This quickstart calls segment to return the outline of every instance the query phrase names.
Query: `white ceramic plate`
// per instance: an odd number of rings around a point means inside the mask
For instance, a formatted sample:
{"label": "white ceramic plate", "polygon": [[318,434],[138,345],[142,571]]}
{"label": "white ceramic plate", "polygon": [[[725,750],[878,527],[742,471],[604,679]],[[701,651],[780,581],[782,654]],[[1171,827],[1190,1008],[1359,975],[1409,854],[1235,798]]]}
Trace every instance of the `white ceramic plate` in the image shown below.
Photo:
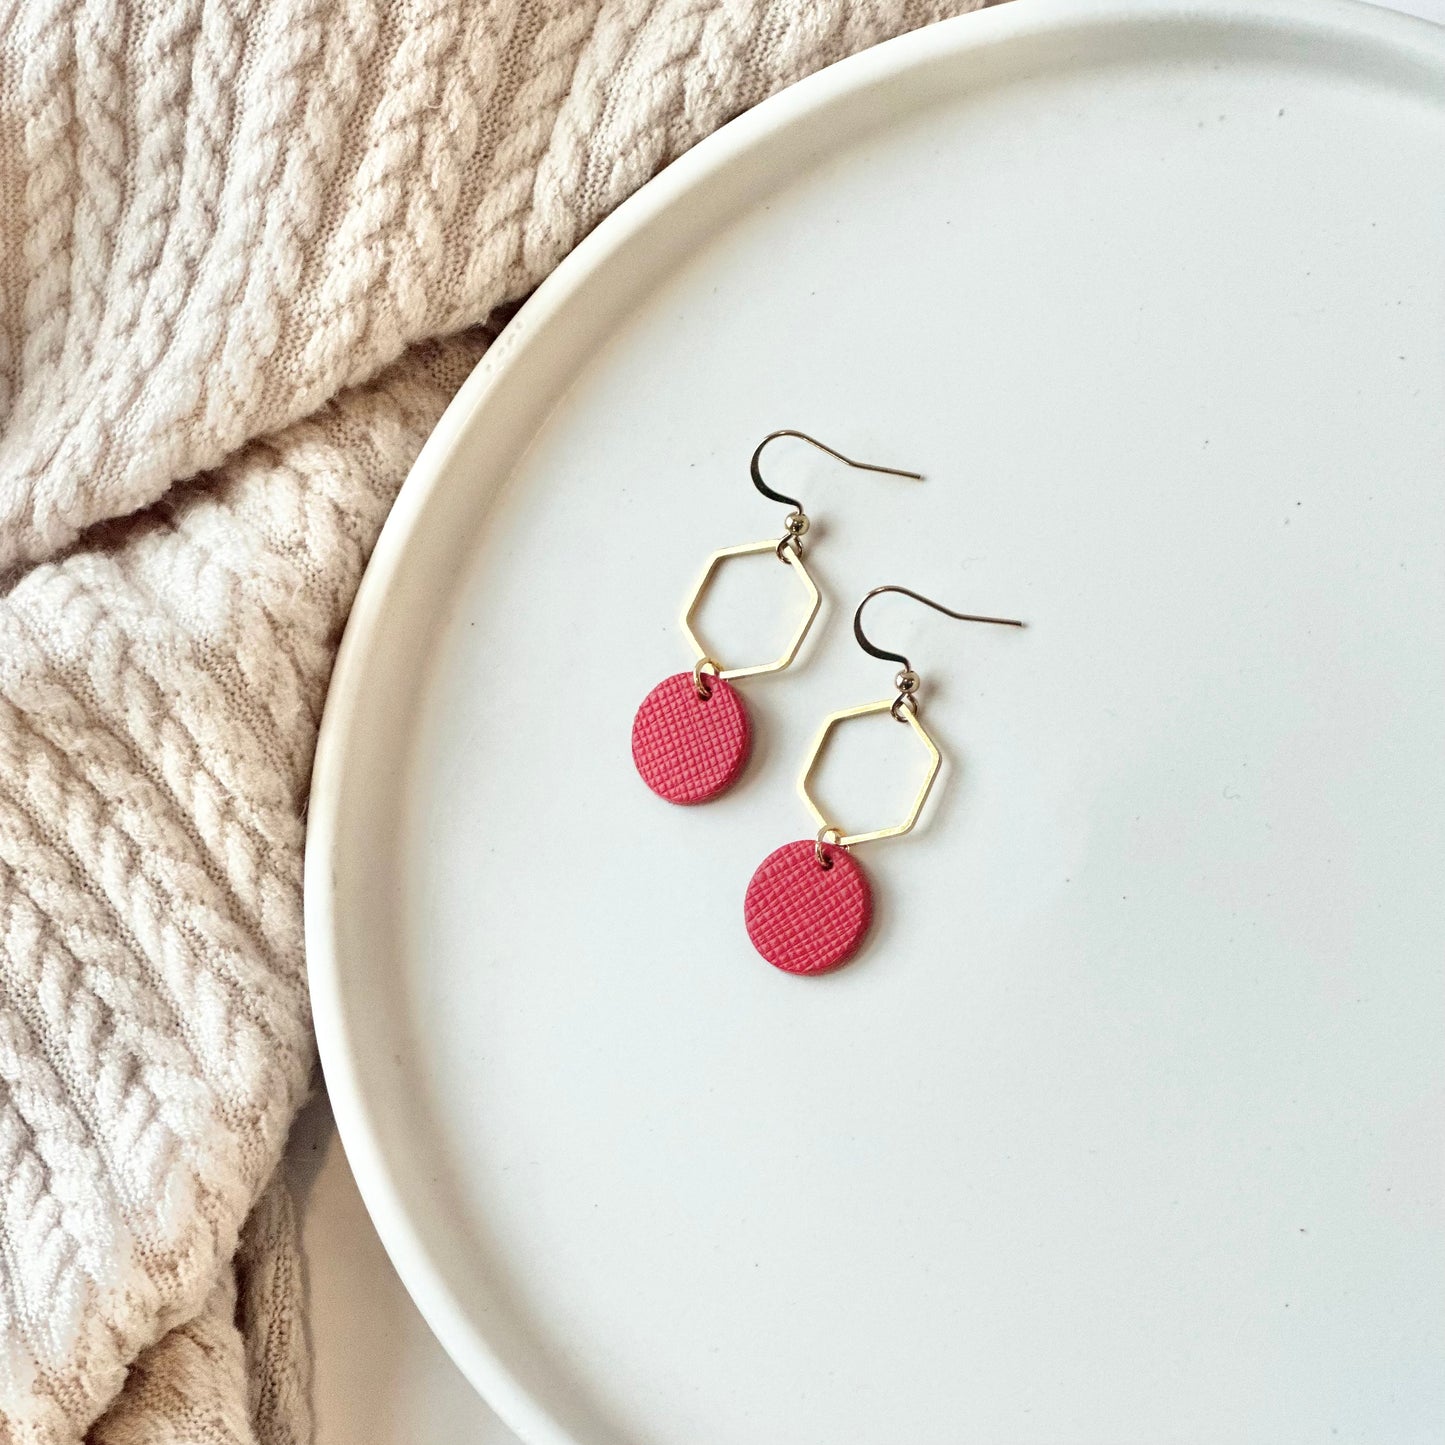
{"label": "white ceramic plate", "polygon": [[[307,879],[309,955],[322,1057],[348,1152],[379,1230],[419,1305],[460,1365],[525,1439],[550,1445],[1242,1442],[1435,1441],[1445,1410],[1445,1241],[1440,1200],[1445,828],[1445,43],[1432,27],[1364,8],[1322,3],[1066,5],[1029,0],[903,38],[798,86],[695,149],[601,227],[524,308],[452,405],[404,488],[357,601],[328,703],[313,791]],[[845,625],[854,598],[884,580],[1030,621],[1026,633],[955,625],[891,599],[871,616],[928,678],[927,709],[950,766],[918,833],[862,851],[880,906],[867,954],[829,979],[792,979],[761,963],[742,930],[741,895],[759,859],[813,829],[792,789],[798,759],[824,712],[886,694],[892,669],[859,653]],[[676,607],[709,550],[777,532],[782,515],[748,488],[748,451],[775,426],[805,427],[852,454],[924,470],[922,486],[845,472],[793,443],[768,454],[817,519],[810,556],[828,603],[797,668],[743,685],[759,736],[744,785],[706,809],[670,809],[637,781],[627,746],[633,709],[655,681],[688,665]],[[766,566],[719,592],[712,621],[733,649],[763,642],[777,575]],[[839,808],[885,807],[908,782],[844,749],[826,784]]]}

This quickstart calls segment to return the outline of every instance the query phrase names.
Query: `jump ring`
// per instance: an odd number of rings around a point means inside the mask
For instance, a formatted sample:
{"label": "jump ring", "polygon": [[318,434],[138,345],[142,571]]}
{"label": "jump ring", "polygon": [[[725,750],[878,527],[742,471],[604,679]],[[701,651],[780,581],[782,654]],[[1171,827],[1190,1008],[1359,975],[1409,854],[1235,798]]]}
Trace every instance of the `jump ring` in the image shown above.
{"label": "jump ring", "polygon": [[815,842],[815,857],[819,865],[826,871],[833,867],[833,861],[825,851],[825,844],[838,847],[842,836],[838,829],[830,826],[825,826],[819,830]]}
{"label": "jump ring", "polygon": [[712,695],[712,689],[709,684],[703,683],[704,669],[710,669],[712,676],[719,676],[721,669],[713,660],[707,657],[703,657],[698,660],[693,669],[693,684],[698,697],[701,701],[708,701]]}

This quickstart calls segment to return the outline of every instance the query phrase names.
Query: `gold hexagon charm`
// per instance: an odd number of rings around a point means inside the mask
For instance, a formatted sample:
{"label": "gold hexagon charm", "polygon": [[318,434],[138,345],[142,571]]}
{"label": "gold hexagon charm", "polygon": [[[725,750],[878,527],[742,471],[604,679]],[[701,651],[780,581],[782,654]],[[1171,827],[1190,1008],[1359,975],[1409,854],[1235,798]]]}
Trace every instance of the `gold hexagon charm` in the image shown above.
{"label": "gold hexagon charm", "polygon": [[797,549],[791,546],[781,547],[776,538],[717,550],[709,557],[697,583],[686,601],[681,618],[681,628],[698,660],[718,661],[702,644],[693,627],[693,619],[702,598],[716,570],[726,559],[766,552],[777,552],[801,582],[808,599],[807,610],[783,654],[774,661],[747,667],[719,668],[718,676],[727,681],[781,670],[794,660],[820,609],[820,594]]}
{"label": "gold hexagon charm", "polygon": [[[941,755],[933,740],[918,718],[914,707],[902,706],[897,714],[912,730],[926,748],[929,759],[928,771],[913,801],[905,821],[895,826],[837,837],[834,841],[842,847],[903,835],[914,827],[926,802],[941,766]],[[822,812],[808,792],[808,780],[823,751],[831,731],[846,720],[894,710],[898,698],[885,699],[832,713],[825,719],[808,753],[798,780],[798,791],[803,801],[821,829],[837,831]]]}

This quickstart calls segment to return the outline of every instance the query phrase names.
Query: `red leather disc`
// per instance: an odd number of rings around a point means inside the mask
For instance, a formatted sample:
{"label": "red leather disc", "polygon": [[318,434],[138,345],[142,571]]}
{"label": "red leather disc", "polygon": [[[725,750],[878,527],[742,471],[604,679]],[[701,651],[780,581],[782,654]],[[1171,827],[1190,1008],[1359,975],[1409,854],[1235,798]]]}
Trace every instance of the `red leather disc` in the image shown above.
{"label": "red leather disc", "polygon": [[751,723],[743,700],[729,684],[714,675],[704,678],[710,696],[700,699],[690,671],[669,676],[648,695],[635,716],[632,733],[632,753],[639,775],[656,794],[675,804],[696,804],[718,795],[734,782],[747,760],[751,743]]}
{"label": "red leather disc", "polygon": [[803,840],[782,846],[767,857],[752,877],[745,899],[745,921],[750,938],[761,955],[777,968],[796,974],[816,974],[835,968],[854,954],[868,931],[872,913],[871,889],[863,871],[847,851],[830,843],[822,846],[831,867],[819,863],[814,840]]}

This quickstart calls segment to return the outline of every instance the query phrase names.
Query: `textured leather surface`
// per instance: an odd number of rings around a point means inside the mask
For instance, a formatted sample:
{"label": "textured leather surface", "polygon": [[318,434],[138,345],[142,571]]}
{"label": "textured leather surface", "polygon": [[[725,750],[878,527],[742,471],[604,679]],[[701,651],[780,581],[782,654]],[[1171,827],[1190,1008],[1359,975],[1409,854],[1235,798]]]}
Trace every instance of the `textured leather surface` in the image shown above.
{"label": "textured leather surface", "polygon": [[710,696],[705,700],[698,697],[691,671],[669,676],[646,697],[634,719],[631,751],[640,776],[655,793],[674,804],[693,804],[708,800],[731,786],[745,765],[751,747],[751,723],[743,700],[729,684],[715,677],[709,678]]}
{"label": "textured leather surface", "polygon": [[813,839],[786,844],[769,855],[754,873],[745,898],[745,920],[750,938],[760,954],[777,968],[796,974],[817,974],[839,966],[856,952],[870,926],[872,911],[871,889],[864,872],[848,852],[831,844],[823,849],[832,866],[824,869],[816,857]]}

